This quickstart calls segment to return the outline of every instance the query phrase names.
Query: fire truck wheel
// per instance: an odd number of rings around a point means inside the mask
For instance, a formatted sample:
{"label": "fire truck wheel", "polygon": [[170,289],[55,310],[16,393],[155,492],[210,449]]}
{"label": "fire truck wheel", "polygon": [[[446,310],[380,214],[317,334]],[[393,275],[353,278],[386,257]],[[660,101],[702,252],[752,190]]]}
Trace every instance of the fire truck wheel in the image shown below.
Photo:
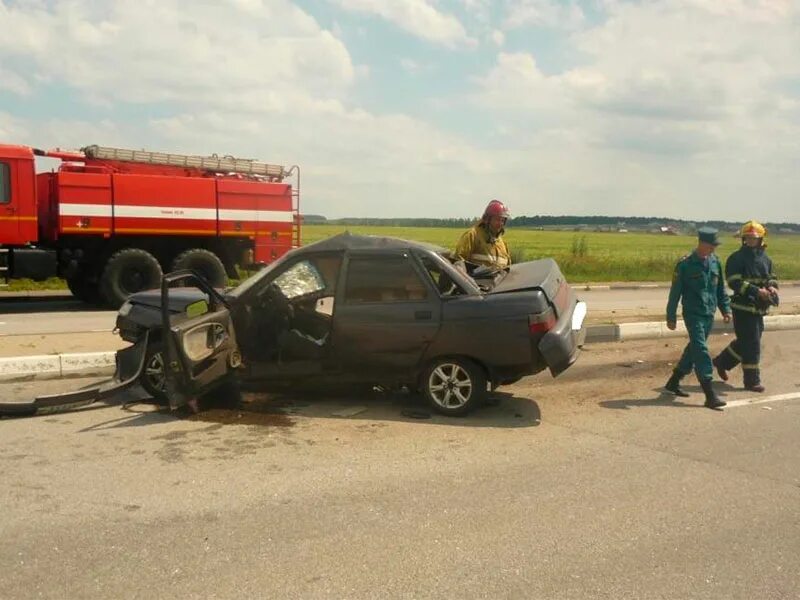
{"label": "fire truck wheel", "polygon": [[97,284],[93,282],[88,281],[83,277],[79,275],[75,277],[66,279],[67,285],[71,293],[79,300],[88,304],[100,304],[102,300]]}
{"label": "fire truck wheel", "polygon": [[190,269],[196,271],[201,275],[215,288],[221,288],[226,286],[227,282],[227,276],[225,268],[221,260],[213,252],[203,249],[190,249],[179,254],[173,262],[172,267],[174,271],[185,269]]}
{"label": "fire truck wheel", "polygon": [[162,270],[157,260],[149,253],[141,249],[133,248],[127,248],[118,251],[112,255],[106,264],[100,280],[100,290],[105,301],[113,308],[117,309],[122,305],[129,295],[144,290],[159,288],[162,276]]}

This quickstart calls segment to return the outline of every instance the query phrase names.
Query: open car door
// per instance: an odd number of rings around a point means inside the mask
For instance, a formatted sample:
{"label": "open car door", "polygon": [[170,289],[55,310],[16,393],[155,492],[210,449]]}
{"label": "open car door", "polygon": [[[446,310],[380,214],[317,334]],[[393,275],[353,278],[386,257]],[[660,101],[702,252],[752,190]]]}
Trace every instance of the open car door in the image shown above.
{"label": "open car door", "polygon": [[[241,364],[241,354],[237,344],[235,331],[228,306],[224,298],[209,284],[193,271],[177,271],[163,277],[161,291],[161,308],[167,366],[165,370],[167,395],[170,408],[175,409],[200,396],[229,379]],[[170,285],[180,281],[189,282],[206,294],[207,300],[201,300],[188,305],[182,314],[172,314],[169,308]]]}

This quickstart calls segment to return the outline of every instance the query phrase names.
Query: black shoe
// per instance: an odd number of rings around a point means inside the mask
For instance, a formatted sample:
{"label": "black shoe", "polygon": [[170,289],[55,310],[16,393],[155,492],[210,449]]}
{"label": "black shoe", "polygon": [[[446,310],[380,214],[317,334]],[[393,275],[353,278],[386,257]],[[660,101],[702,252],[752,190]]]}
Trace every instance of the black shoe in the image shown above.
{"label": "black shoe", "polygon": [[706,398],[704,405],[708,408],[715,409],[720,409],[728,404],[719,398],[713,388],[712,381],[710,380],[705,380],[700,382]]}
{"label": "black shoe", "polygon": [[679,384],[681,377],[681,375],[674,371],[672,375],[665,385],[664,388],[668,391],[679,397],[689,397],[689,394],[683,390],[681,388]]}
{"label": "black shoe", "polygon": [[759,384],[754,384],[745,386],[745,389],[751,391],[759,393],[763,393],[765,390],[765,388],[762,384],[758,383]]}
{"label": "black shoe", "polygon": [[722,381],[728,381],[729,377],[725,369],[721,365],[719,361],[719,357],[715,357],[712,361],[713,366],[715,367],[718,375]]}

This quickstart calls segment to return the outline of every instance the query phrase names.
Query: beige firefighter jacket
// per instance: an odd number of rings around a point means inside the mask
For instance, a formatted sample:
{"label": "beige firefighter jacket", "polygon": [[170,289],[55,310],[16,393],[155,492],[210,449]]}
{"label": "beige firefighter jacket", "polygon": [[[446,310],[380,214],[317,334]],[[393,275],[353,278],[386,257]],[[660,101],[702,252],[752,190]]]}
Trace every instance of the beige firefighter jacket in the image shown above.
{"label": "beige firefighter jacket", "polygon": [[511,256],[505,241],[501,235],[493,239],[488,230],[482,223],[478,223],[462,235],[457,244],[455,254],[465,261],[476,264],[504,268],[511,264]]}

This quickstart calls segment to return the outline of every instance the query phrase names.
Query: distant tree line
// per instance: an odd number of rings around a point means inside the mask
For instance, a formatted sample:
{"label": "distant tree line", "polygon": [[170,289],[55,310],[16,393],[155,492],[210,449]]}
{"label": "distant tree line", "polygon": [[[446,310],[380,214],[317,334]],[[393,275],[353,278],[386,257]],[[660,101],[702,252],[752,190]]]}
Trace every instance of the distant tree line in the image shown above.
{"label": "distant tree line", "polygon": [[[670,226],[684,230],[693,230],[699,227],[710,226],[722,230],[733,230],[741,226],[741,222],[718,221],[690,221],[664,217],[577,216],[563,215],[564,216],[537,215],[533,216],[518,216],[510,219],[509,226],[523,228],[572,228],[580,226],[610,228],[626,228],[640,230],[658,226]],[[477,218],[354,218],[328,219],[321,215],[303,215],[304,222],[310,224],[327,224],[357,226],[440,227],[467,228],[476,222]],[[785,231],[800,232],[800,224],[782,222],[765,224],[772,232]]]}

